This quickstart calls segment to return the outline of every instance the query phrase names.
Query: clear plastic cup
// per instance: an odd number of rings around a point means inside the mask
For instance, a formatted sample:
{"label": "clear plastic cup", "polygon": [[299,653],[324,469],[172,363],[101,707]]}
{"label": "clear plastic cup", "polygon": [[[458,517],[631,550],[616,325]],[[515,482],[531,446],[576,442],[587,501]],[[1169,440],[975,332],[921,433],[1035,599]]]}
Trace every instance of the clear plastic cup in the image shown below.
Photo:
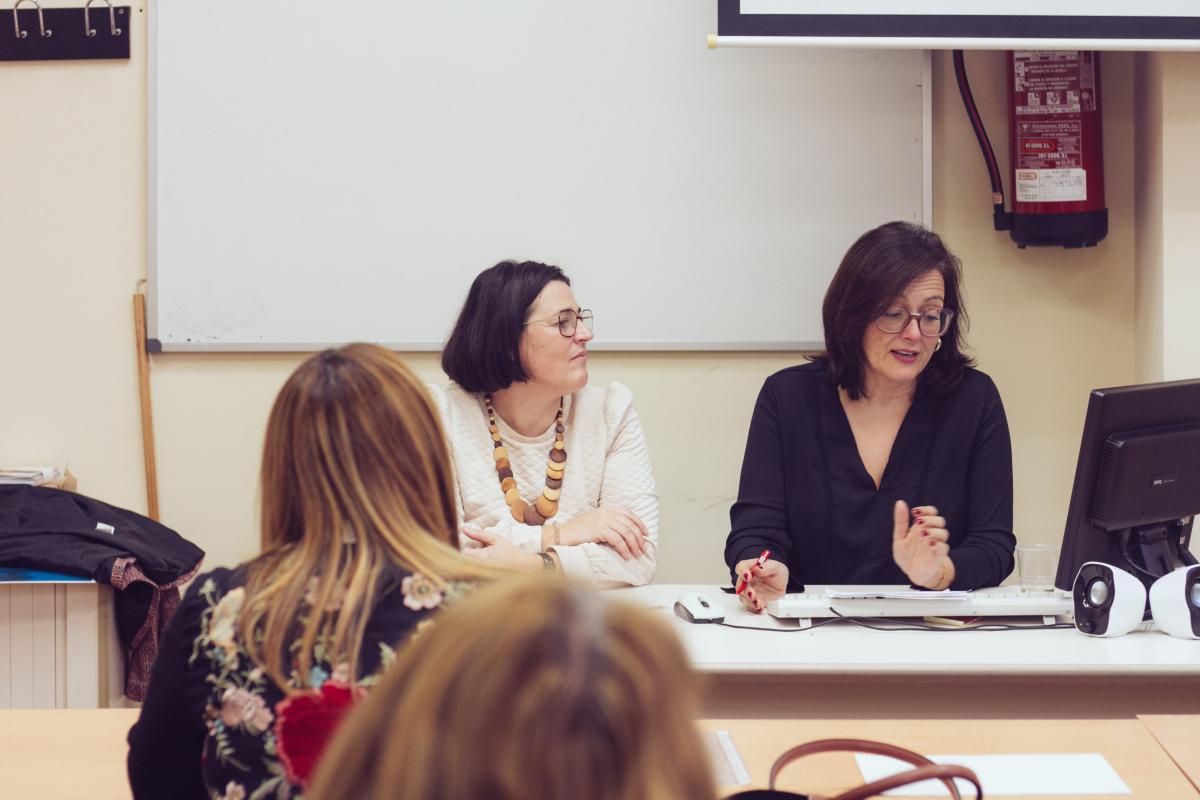
{"label": "clear plastic cup", "polygon": [[1049,544],[1030,543],[1028,544],[1018,544],[1016,548],[1016,561],[1021,589],[1025,591],[1045,591],[1053,589],[1057,560],[1057,547]]}

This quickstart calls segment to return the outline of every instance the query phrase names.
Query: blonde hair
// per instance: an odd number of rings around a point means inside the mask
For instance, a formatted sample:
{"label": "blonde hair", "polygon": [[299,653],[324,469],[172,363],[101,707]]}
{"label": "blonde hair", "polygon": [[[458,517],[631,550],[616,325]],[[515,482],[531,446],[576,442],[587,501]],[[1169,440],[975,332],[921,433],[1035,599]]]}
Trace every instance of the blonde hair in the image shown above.
{"label": "blonde hair", "polygon": [[[261,472],[261,553],[248,567],[246,597],[237,627],[249,655],[286,692],[306,685],[315,644],[322,629],[331,630],[327,659],[332,663],[349,662],[351,677],[357,677],[358,656],[383,569],[388,562],[419,573],[442,586],[447,578],[485,578],[487,570],[458,554],[456,509],[449,454],[437,413],[423,385],[395,354],[375,345],[353,344],[313,355],[293,373],[277,396],[267,424]],[[300,647],[292,656],[286,650],[298,637]],[[315,609],[301,620],[301,608]]]}
{"label": "blonde hair", "polygon": [[542,800],[669,800],[715,797],[707,753],[695,724],[697,680],[675,635],[664,622],[645,611],[555,578],[538,576],[509,579],[479,590],[445,614],[412,641],[385,679],[360,702],[325,752],[307,796],[310,800],[406,798],[445,800],[538,798]]}

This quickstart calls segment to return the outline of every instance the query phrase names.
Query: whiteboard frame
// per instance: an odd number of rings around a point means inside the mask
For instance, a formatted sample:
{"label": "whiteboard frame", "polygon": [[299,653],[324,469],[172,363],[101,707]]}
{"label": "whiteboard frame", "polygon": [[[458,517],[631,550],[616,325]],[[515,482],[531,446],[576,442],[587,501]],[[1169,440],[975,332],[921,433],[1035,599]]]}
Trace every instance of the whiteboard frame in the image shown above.
{"label": "whiteboard frame", "polygon": [[[157,292],[158,244],[158,132],[157,68],[158,62],[157,12],[157,0],[150,0],[147,4],[147,132],[147,284],[146,288],[147,334],[149,342],[158,343],[158,305]],[[161,349],[158,345],[150,349],[158,353]]]}
{"label": "whiteboard frame", "polygon": [[[148,349],[150,353],[177,352],[211,353],[216,352],[316,352],[327,348],[336,343],[292,342],[239,343],[205,342],[161,342],[159,335],[158,268],[158,46],[157,7],[159,0],[150,0],[147,4],[147,297],[147,325]],[[630,352],[810,352],[824,350],[824,342],[795,340],[763,342],[696,341],[608,342],[599,341],[588,345],[591,351]],[[921,221],[927,228],[932,225],[933,176],[932,171],[932,50],[922,52],[921,167]],[[374,343],[397,352],[441,352],[445,343],[421,342],[380,342]]]}
{"label": "whiteboard frame", "polygon": [[870,49],[914,49],[1009,50],[1028,49],[1051,50],[1134,51],[1164,51],[1183,52],[1200,51],[1200,40],[1167,40],[1131,39],[1127,40],[1050,38],[1044,39],[1014,38],[953,38],[939,39],[926,37],[814,37],[714,35],[709,37],[710,47],[797,47],[843,49],[847,48]]}

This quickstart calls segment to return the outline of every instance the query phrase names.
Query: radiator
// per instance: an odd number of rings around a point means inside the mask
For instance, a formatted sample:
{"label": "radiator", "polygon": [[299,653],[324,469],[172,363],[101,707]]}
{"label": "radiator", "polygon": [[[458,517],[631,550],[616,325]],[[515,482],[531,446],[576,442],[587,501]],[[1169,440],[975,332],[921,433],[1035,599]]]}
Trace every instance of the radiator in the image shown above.
{"label": "radiator", "polygon": [[0,584],[0,708],[96,708],[128,705],[122,696],[124,673],[123,656],[113,620],[111,588],[93,583]]}

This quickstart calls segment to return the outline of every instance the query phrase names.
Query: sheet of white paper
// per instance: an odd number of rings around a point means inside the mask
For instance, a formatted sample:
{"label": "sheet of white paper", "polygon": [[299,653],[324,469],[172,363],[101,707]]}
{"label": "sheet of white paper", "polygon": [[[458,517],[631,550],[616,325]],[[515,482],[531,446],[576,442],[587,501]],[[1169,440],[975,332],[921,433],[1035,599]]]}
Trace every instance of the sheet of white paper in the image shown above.
{"label": "sheet of white paper", "polygon": [[852,591],[838,590],[829,590],[828,597],[832,599],[894,599],[923,601],[965,598],[971,595],[971,591],[959,590],[923,591],[919,590],[897,591],[884,591],[856,590]]}
{"label": "sheet of white paper", "polygon": [[[937,763],[962,765],[972,769],[979,778],[986,796],[1009,795],[1110,795],[1131,794],[1130,789],[1101,754],[1083,754],[944,755],[928,756]],[[912,768],[907,763],[883,756],[857,753],[855,757],[865,782],[869,782]],[[946,788],[938,781],[926,781],[886,792],[890,796],[949,796]],[[964,781],[957,780],[964,797],[973,796],[973,788]]]}
{"label": "sheet of white paper", "polygon": [[739,753],[728,731],[720,730],[706,734],[705,738],[714,772],[716,783],[722,786],[745,786],[750,784],[751,778]]}

